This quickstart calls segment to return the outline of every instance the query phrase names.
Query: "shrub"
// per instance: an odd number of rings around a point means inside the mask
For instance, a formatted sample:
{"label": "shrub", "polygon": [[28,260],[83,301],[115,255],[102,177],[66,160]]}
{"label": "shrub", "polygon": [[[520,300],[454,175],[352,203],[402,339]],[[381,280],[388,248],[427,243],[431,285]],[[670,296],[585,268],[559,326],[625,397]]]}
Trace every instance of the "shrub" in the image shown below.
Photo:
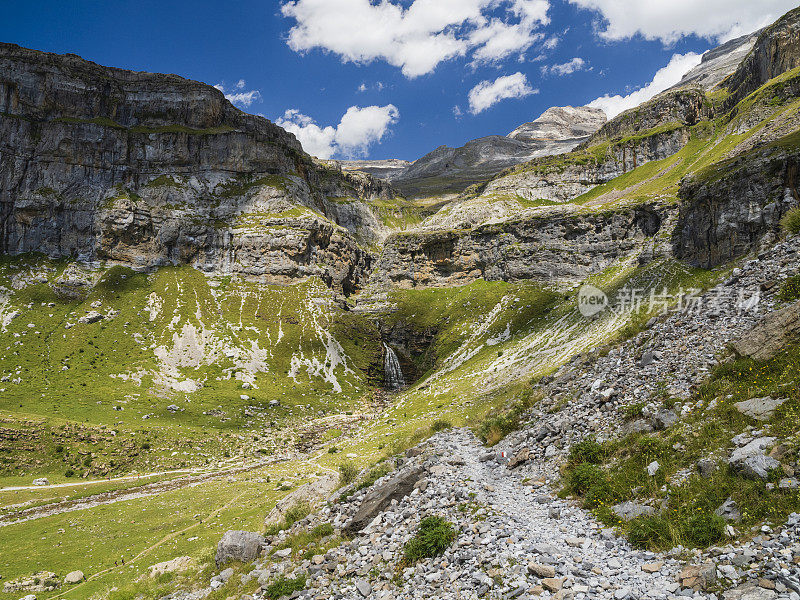
{"label": "shrub", "polygon": [[589,437],[574,445],[570,451],[569,460],[571,464],[578,464],[583,463],[598,464],[602,463],[606,453],[602,445],[597,442],[594,438]]}
{"label": "shrub", "polygon": [[784,231],[791,234],[796,234],[800,233],[800,208],[794,208],[786,213],[781,220],[781,225]]}
{"label": "shrub", "polygon": [[778,295],[779,300],[786,302],[790,302],[800,298],[800,275],[795,275],[785,281]]}
{"label": "shrub", "polygon": [[440,419],[433,422],[430,427],[432,432],[439,432],[453,427],[452,423],[446,420]]}
{"label": "shrub", "polygon": [[405,544],[404,551],[403,566],[409,566],[421,559],[434,557],[442,554],[452,543],[456,537],[456,532],[453,525],[440,516],[430,516],[423,519],[415,536]]}
{"label": "shrub", "polygon": [[476,432],[481,441],[488,446],[493,446],[500,442],[503,438],[520,427],[524,413],[542,398],[540,395],[532,394],[528,394],[501,413],[487,415],[483,422],[479,425]]}
{"label": "shrub", "polygon": [[607,481],[605,473],[597,465],[586,463],[581,463],[569,472],[566,481],[566,490],[577,495],[582,495],[589,491],[593,487],[601,485]]}
{"label": "shrub", "polygon": [[673,538],[671,532],[670,525],[667,519],[661,516],[648,516],[636,518],[628,523],[628,538],[632,545],[638,548],[647,549],[659,549],[671,546]]}
{"label": "shrub", "polygon": [[347,485],[353,482],[356,478],[359,472],[359,470],[355,464],[349,461],[340,464],[338,468],[339,470],[339,480],[341,485]]}
{"label": "shrub", "polygon": [[75,472],[73,469],[67,469],[65,473],[65,477],[70,478],[74,476]]}
{"label": "shrub", "polygon": [[685,545],[700,547],[707,547],[717,542],[723,538],[725,527],[725,522],[723,518],[713,513],[699,513],[690,517],[683,522],[681,529],[681,535]]}
{"label": "shrub", "polygon": [[266,597],[270,600],[276,600],[281,597],[285,596],[289,596],[295,592],[304,590],[306,586],[306,577],[304,574],[292,579],[282,576],[266,588],[265,593]]}
{"label": "shrub", "polygon": [[288,509],[285,515],[285,521],[288,526],[287,528],[308,516],[311,512],[311,508],[309,504],[305,503],[299,503]]}
{"label": "shrub", "polygon": [[588,509],[598,508],[611,503],[615,500],[615,496],[613,488],[611,484],[606,478],[591,486],[585,494],[583,506]]}

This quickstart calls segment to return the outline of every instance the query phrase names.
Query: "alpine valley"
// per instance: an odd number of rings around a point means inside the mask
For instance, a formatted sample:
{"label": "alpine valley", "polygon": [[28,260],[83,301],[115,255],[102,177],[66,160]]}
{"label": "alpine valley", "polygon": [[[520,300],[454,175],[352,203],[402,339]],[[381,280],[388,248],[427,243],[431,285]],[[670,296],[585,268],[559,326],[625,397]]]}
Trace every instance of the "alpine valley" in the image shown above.
{"label": "alpine valley", "polygon": [[509,133],[480,138],[458,148],[442,146],[413,162],[318,160],[281,126],[235,108],[217,88],[179,77],[103,67],[72,54],[56,55],[0,43],[0,600],[465,599],[482,598],[800,600],[800,9],[796,8],[765,29],[713,49],[678,85],[609,120],[597,107],[554,107]]}

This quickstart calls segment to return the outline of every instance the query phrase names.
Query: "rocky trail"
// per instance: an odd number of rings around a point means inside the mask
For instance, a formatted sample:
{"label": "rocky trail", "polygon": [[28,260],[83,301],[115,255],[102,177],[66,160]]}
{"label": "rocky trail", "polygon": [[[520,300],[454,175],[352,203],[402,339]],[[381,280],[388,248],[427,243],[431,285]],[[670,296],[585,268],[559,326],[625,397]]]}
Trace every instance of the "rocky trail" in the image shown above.
{"label": "rocky trail", "polygon": [[[378,482],[374,488],[356,493],[345,502],[332,504],[271,541],[272,548],[278,547],[297,528],[313,526],[316,520],[333,522],[334,527],[349,530],[363,526],[349,542],[309,560],[293,561],[290,552],[278,550],[272,557],[285,560],[269,565],[256,563],[253,571],[242,576],[245,581],[256,577],[263,585],[280,575],[291,576],[306,570],[310,573],[309,586],[298,598],[459,598],[599,597],[620,600],[628,598],[668,598],[681,588],[674,578],[682,564],[675,558],[635,550],[577,506],[556,497],[544,479],[533,482],[508,469],[502,453],[487,451],[469,430],[450,430],[434,437],[422,448],[417,448],[396,473]],[[425,516],[441,516],[455,524],[458,533],[454,544],[440,557],[403,569],[399,565],[403,548]],[[203,597],[196,590],[191,597]]]}

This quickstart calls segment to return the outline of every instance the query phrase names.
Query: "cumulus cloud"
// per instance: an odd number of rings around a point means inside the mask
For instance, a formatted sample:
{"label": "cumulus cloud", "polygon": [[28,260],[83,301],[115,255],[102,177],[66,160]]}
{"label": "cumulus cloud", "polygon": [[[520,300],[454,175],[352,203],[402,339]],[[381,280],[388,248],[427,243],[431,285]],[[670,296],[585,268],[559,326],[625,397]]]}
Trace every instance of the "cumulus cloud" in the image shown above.
{"label": "cumulus cloud", "polygon": [[641,88],[627,95],[606,95],[592,101],[588,105],[604,110],[609,119],[652,98],[661,92],[678,83],[689,70],[700,64],[702,55],[690,52],[686,54],[675,54],[666,66],[657,71],[652,81]]}
{"label": "cumulus cloud", "polygon": [[471,114],[476,115],[504,99],[519,98],[525,97],[540,92],[528,84],[527,76],[520,72],[511,75],[498,77],[495,81],[483,81],[477,85],[470,91],[468,96]]}
{"label": "cumulus cloud", "polygon": [[545,66],[541,69],[543,74],[554,74],[560,76],[568,75],[580,71],[585,70],[588,68],[585,60],[579,57],[575,57],[569,61],[561,64],[550,65],[549,67]]}
{"label": "cumulus cloud", "polygon": [[240,79],[231,90],[226,89],[224,83],[222,83],[212,86],[222,92],[231,103],[241,108],[248,108],[256,101],[260,101],[262,97],[259,90],[255,90],[245,91],[246,83],[244,79]]}
{"label": "cumulus cloud", "polygon": [[325,160],[339,155],[349,158],[361,157],[366,155],[371,145],[382,140],[389,132],[389,128],[399,120],[399,111],[394,105],[390,104],[385,106],[349,107],[337,126],[320,127],[312,118],[295,109],[288,109],[281,118],[277,119],[276,123],[296,136],[306,152]]}
{"label": "cumulus cloud", "polygon": [[[536,29],[549,23],[549,0],[415,0],[409,4],[398,0],[382,0],[374,4],[371,0],[292,0],[281,5],[281,13],[297,23],[289,30],[287,44],[296,52],[320,49],[339,55],[343,61],[364,64],[377,60],[382,60],[401,69],[406,77],[413,78],[432,72],[441,62],[469,55],[474,63],[495,62],[513,54],[522,54],[543,37]],[[499,19],[488,14],[502,6],[505,18]]]}
{"label": "cumulus cloud", "polygon": [[700,2],[696,0],[569,0],[571,3],[600,13],[603,22],[598,23],[600,36],[610,40],[624,39],[639,34],[648,39],[657,39],[667,44],[673,43],[685,35],[695,34],[706,38],[724,41],[756,30],[776,20],[780,15],[797,6],[797,0],[705,0]]}

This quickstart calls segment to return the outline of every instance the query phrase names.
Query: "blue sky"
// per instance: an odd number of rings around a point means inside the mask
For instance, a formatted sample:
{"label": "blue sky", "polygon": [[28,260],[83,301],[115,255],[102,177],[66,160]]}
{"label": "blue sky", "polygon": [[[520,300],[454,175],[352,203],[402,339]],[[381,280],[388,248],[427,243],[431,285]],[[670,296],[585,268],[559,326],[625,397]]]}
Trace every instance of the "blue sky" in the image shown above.
{"label": "blue sky", "polygon": [[[724,40],[762,26],[796,5],[796,0],[637,0],[444,0],[306,0],[282,1],[140,0],[134,3],[115,0],[43,0],[7,3],[0,26],[0,40],[55,53],[73,52],[98,63],[129,69],[173,73],[222,87],[246,111],[263,115],[297,133],[307,150],[325,157],[402,158],[412,160],[443,144],[456,146],[476,137],[507,133],[552,106],[585,104],[607,94],[628,94],[653,82],[656,72],[670,65],[650,88],[651,93],[698,62],[700,54]],[[620,98],[599,105],[612,112],[626,106]]]}

